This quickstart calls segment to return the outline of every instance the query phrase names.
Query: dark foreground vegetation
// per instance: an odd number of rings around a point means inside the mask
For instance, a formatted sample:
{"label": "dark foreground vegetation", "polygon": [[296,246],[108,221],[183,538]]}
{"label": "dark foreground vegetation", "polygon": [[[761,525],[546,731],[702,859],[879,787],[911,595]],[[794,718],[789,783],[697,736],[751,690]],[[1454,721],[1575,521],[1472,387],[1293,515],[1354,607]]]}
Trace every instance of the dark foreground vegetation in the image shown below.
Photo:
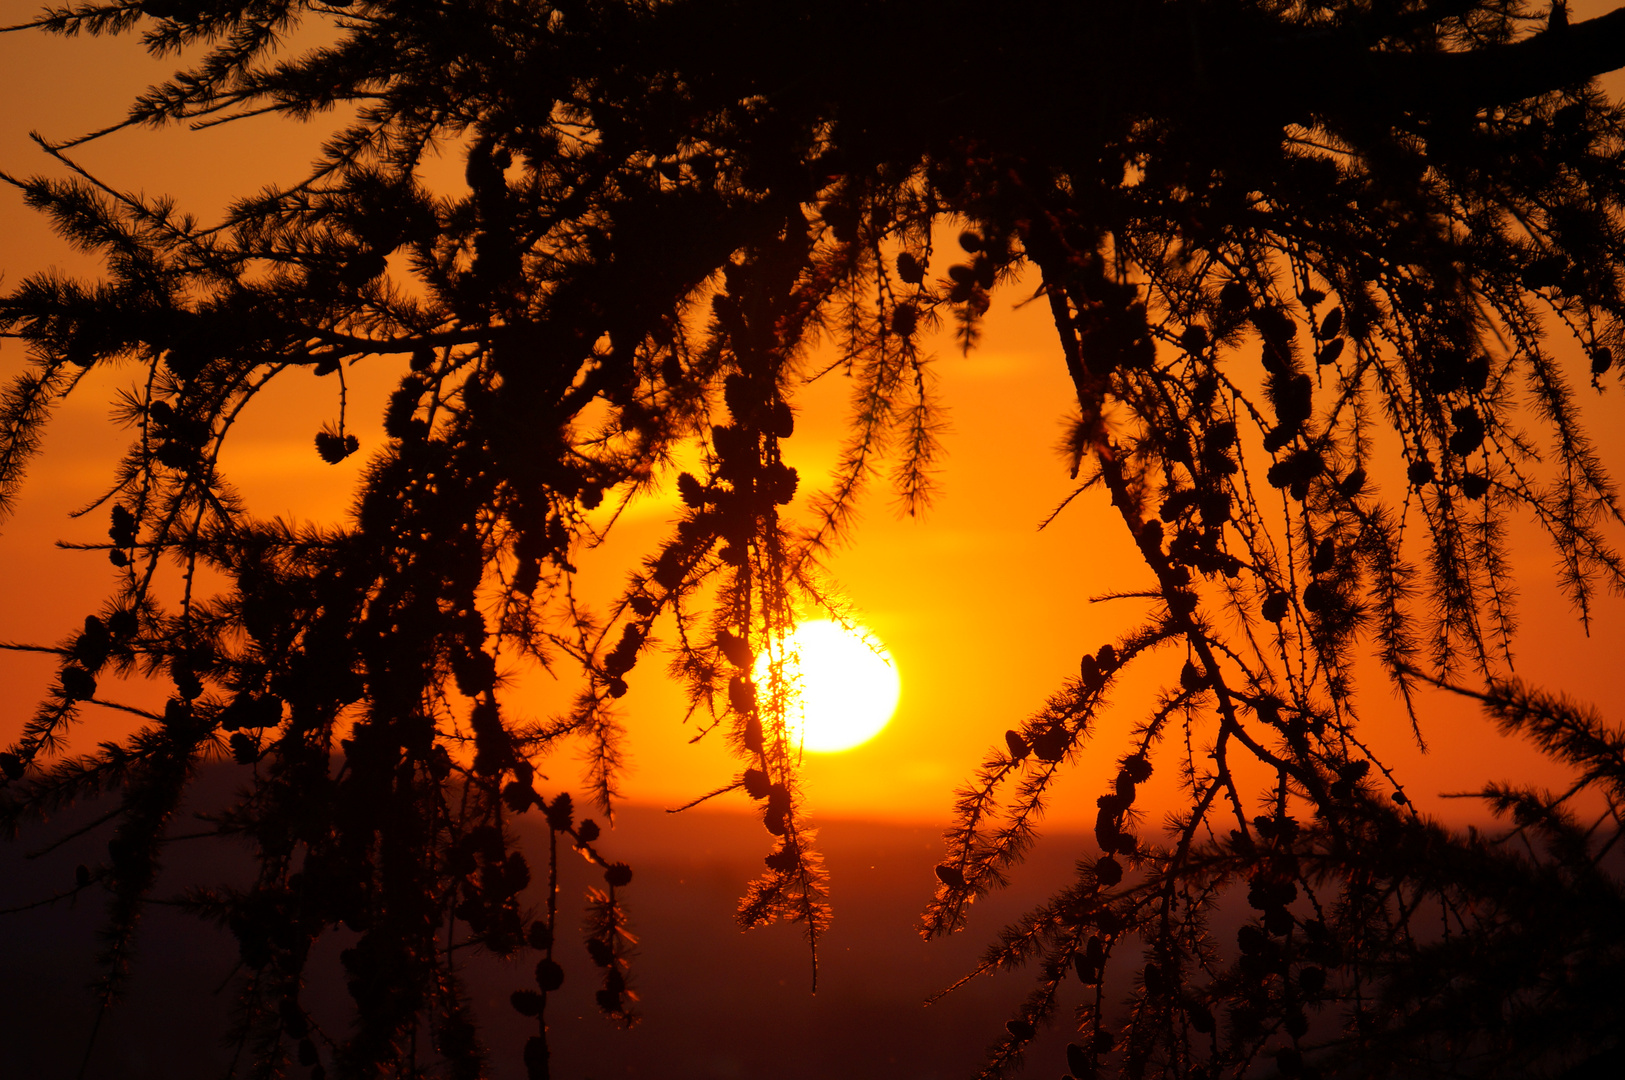
{"label": "dark foreground vegetation", "polygon": [[[886,483],[910,513],[929,502],[939,426],[923,335],[943,324],[970,350],[995,292],[1016,287],[1051,313],[1072,390],[1071,468],[1081,488],[1102,487],[1156,584],[1137,598],[1144,619],[1089,652],[1044,709],[1005,732],[961,797],[923,929],[949,934],[1022,856],[1125,668],[1173,654],[1180,672],[1117,756],[1120,768],[1074,878],[1000,937],[985,965],[1029,967],[1037,984],[991,1049],[986,1075],[1013,1072],[1041,1027],[1067,1024],[1071,1076],[1553,1075],[1620,1055],[1621,879],[1606,865],[1625,791],[1625,739],[1593,715],[1505,676],[1515,623],[1507,521],[1529,515],[1546,532],[1578,619],[1625,580],[1618,495],[1581,422],[1581,402],[1620,393],[1625,116],[1591,79],[1625,63],[1625,11],[1586,21],[1517,0],[1172,0],[1140,3],[756,2],[155,0],[56,9],[34,26],[59,33],[127,33],[187,66],[135,103],[129,123],[221,122],[267,110],[339,125],[307,181],[246,198],[207,225],[103,177],[12,181],[73,242],[105,258],[100,281],[32,276],[0,301],[17,366],[0,414],[0,501],[11,504],[51,411],[91,367],[122,364],[132,386],[116,403],[131,440],[99,505],[120,587],[57,652],[61,675],[3,759],[7,827],[116,791],[104,849],[67,892],[108,897],[100,1001],[115,1002],[178,806],[202,762],[229,753],[253,778],[212,826],[253,853],[251,884],[196,883],[179,901],[237,941],[239,1071],[252,1076],[480,1075],[486,1064],[460,962],[472,949],[525,961],[510,1004],[535,1027],[522,1055],[530,1077],[550,1076],[549,1008],[570,967],[609,1017],[632,1019],[624,892],[634,873],[541,766],[565,744],[591,748],[596,814],[614,798],[627,671],[663,661],[740,757],[738,783],[760,806],[766,867],[739,901],[742,924],[796,920],[816,949],[829,914],[784,721],[783,638],[798,613],[836,605],[818,570],[864,488]],[[1411,812],[1402,778],[1365,749],[1358,716],[1435,684],[1478,697],[1495,720],[1575,770],[1572,789],[1486,788],[1498,832],[1454,835]],[[270,382],[299,367],[333,379],[337,415],[312,452],[370,460],[350,521],[303,527],[254,516],[218,466],[235,421]],[[676,477],[683,511],[610,608],[588,613],[569,589],[596,507],[651,489],[680,448],[698,444],[704,468]],[[830,489],[789,520],[800,478],[780,458],[818,337],[854,391],[850,437]],[[108,675],[135,671],[171,689],[132,740],[85,750],[68,739]],[[541,721],[520,715],[499,673],[524,662],[580,670],[574,707]],[[398,372],[381,446],[358,446],[340,388],[357,364]],[[332,1023],[312,1011],[311,956],[339,931],[350,1015]],[[552,886],[571,848],[598,865],[582,948]],[[1144,821],[1134,798],[1152,773],[1179,776],[1185,804],[1169,821]],[[420,166],[437,145],[464,156],[466,192],[428,190]],[[271,47],[297,24],[325,23],[324,45],[288,58]],[[1215,905],[1243,894],[1254,915],[1235,934],[1215,932]],[[545,842],[518,849],[519,820],[545,822]],[[1366,656],[1390,686],[1362,689],[1353,672]]]}

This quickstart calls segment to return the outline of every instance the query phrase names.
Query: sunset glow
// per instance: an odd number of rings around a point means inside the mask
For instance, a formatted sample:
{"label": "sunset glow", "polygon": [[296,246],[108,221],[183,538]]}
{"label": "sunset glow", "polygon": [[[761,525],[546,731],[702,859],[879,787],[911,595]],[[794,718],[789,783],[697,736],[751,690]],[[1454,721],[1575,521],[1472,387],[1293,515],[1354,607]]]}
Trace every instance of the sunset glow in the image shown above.
{"label": "sunset glow", "polygon": [[[1078,659],[1135,625],[1134,601],[1092,604],[1103,591],[1135,592],[1155,585],[1099,489],[1080,495],[1043,531],[1036,528],[1075,488],[1056,452],[1062,406],[1073,393],[1047,304],[1019,304],[1000,295],[985,317],[981,346],[962,357],[948,321],[921,349],[938,356],[936,391],[951,422],[943,437],[941,496],[916,518],[888,513],[882,488],[827,567],[844,595],[870,611],[887,612],[886,639],[909,662],[909,690],[882,754],[829,754],[818,740],[807,742],[820,812],[941,826],[950,789],[1078,667]],[[75,394],[60,405],[0,541],[10,588],[0,619],[0,640],[54,644],[73,634],[113,587],[112,569],[99,554],[54,545],[105,543],[106,513],[70,516],[107,492],[131,432],[108,423],[107,402],[138,379],[131,366],[98,365],[81,374]],[[404,360],[397,356],[346,367],[347,428],[360,436],[361,453],[333,467],[316,456],[311,439],[340,410],[337,380],[296,372],[283,376],[240,415],[221,467],[255,515],[323,526],[343,526],[353,503],[355,479],[387,441],[380,419]],[[123,38],[0,35],[6,61],[0,72],[12,109],[0,134],[0,151],[13,175],[71,176],[29,138],[31,129],[64,140],[114,123],[145,87],[174,73],[174,57],[150,57]],[[208,221],[270,180],[295,181],[327,132],[267,117],[195,131],[182,124],[76,148],[77,159],[131,189],[170,195]],[[1581,627],[1556,591],[1539,526],[1513,525],[1528,584],[1524,592],[1517,668],[1530,683],[1558,683],[1610,716],[1625,715],[1625,697],[1610,661],[1625,647],[1625,600],[1600,593],[1590,627]],[[1526,745],[1500,736],[1468,704],[1441,697],[1422,753],[1402,708],[1373,708],[1370,739],[1392,768],[1413,779],[1412,797],[1452,821],[1478,811],[1469,800],[1435,798],[1530,768]],[[630,675],[635,691],[620,701],[636,764],[621,789],[630,803],[681,805],[738,770],[724,741],[693,739],[684,688],[647,659]],[[781,449],[800,475],[802,492],[785,513],[798,515],[838,465],[851,403],[849,383],[831,376],[797,389],[795,434]],[[6,237],[6,288],[34,271],[96,276],[100,261],[65,243],[16,188],[0,184],[0,233]],[[657,500],[634,504],[594,554],[598,577],[577,586],[600,611],[614,605],[625,567],[657,550],[672,525]],[[55,675],[49,653],[8,655],[0,747],[14,741]],[[1052,804],[1045,825],[1088,832],[1114,769],[1112,752],[1076,761],[1076,798]],[[1158,671],[1125,671],[1097,739],[1106,746],[1157,705]],[[146,722],[137,714],[98,708],[82,717],[84,745],[125,737]],[[543,675],[527,708],[548,715],[566,708],[575,685]],[[447,151],[424,182],[444,192],[464,191],[461,153]],[[1600,423],[1593,430],[1599,454],[1614,462],[1625,452],[1625,425]],[[147,700],[133,681],[107,684],[129,704],[161,709],[166,687]],[[827,342],[804,359],[808,373],[829,369],[839,356]],[[1595,17],[1615,6],[1584,0],[1569,4],[1571,21]],[[1138,798],[1152,819],[1172,807],[1154,787]],[[26,350],[9,342],[0,351],[7,373],[21,371]],[[934,240],[944,250],[956,250],[957,223]],[[1036,281],[1010,284],[1008,296],[1031,296]],[[1625,94],[1625,74],[1614,74],[1609,93]],[[597,513],[606,521],[620,504],[611,497]],[[1374,481],[1402,491],[1400,475]],[[17,22],[36,7],[12,7]]]}
{"label": "sunset glow", "polygon": [[[844,751],[868,741],[886,726],[895,711],[900,693],[900,677],[888,651],[871,633],[855,634],[829,619],[802,623],[789,638],[785,674],[792,686],[794,701],[791,707],[792,741],[804,750],[821,753]],[[766,657],[759,661],[758,681],[766,679]]]}

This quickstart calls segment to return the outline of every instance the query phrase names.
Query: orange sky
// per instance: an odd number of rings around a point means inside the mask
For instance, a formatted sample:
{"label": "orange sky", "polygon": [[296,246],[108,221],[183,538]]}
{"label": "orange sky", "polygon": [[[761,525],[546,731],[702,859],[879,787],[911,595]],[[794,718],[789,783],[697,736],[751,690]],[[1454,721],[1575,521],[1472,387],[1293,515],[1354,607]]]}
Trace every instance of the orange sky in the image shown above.
{"label": "orange sky", "polygon": [[[1041,306],[1014,310],[1018,295],[996,294],[982,348],[966,359],[941,342],[937,368],[951,423],[942,497],[924,520],[897,520],[883,490],[874,492],[853,543],[833,564],[841,583],[897,660],[904,685],[898,714],[888,729],[861,749],[806,760],[806,787],[814,815],[946,822],[953,787],[969,775],[986,749],[1076,670],[1078,656],[1134,625],[1138,612],[1128,604],[1090,606],[1089,596],[1151,581],[1099,493],[1079,501],[1043,534],[1035,527],[1072,487],[1055,448],[1070,389]],[[108,565],[95,556],[55,551],[51,540],[101,540],[106,521],[66,518],[105,482],[124,439],[105,423],[109,393],[134,375],[99,375],[58,417],[14,519],[0,527],[0,639],[54,641],[96,608],[111,583]],[[120,116],[125,101],[172,65],[149,63],[129,41],[62,40],[0,35],[0,169],[28,175],[50,164],[25,138],[31,126],[57,138],[103,125]],[[124,133],[80,154],[89,167],[128,186],[170,192],[206,218],[233,195],[295,176],[314,150],[318,134],[255,121],[221,130]],[[310,437],[336,410],[331,384],[294,372],[262,402],[240,431],[227,469],[257,512],[330,520],[343,513],[362,458],[328,467],[314,454]],[[1625,605],[1610,599],[1588,640],[1553,590],[1549,554],[1525,542],[1519,672],[1625,717],[1625,696],[1614,673],[1625,642]],[[1468,808],[1430,798],[1525,770],[1530,752],[1495,738],[1489,726],[1455,700],[1430,700],[1428,758],[1416,755],[1383,687],[1372,681],[1365,706],[1371,739],[1408,778],[1421,807],[1459,820]],[[674,806],[723,783],[738,769],[717,737],[691,747],[679,693],[663,683],[656,657],[634,670],[625,704],[634,768],[624,787],[632,800]],[[1152,682],[1149,672],[1128,681],[1090,754],[1050,815],[1055,823],[1084,826]],[[89,271],[9,189],[0,192],[0,266],[8,289],[37,268]],[[833,464],[847,390],[834,376],[803,394],[798,432],[787,449],[807,488]],[[659,506],[629,514],[605,548],[583,563],[588,594],[606,595],[667,528]],[[49,678],[50,664],[12,654],[0,658],[0,743],[9,742]],[[352,381],[352,418],[365,447],[382,439],[375,419],[394,374],[381,369]],[[562,707],[574,687],[537,678],[526,685],[537,712]],[[1616,423],[1593,425],[1608,436],[1609,460],[1625,463],[1625,439]],[[1618,388],[1602,399],[1581,394],[1595,417],[1618,415]],[[22,350],[10,341],[0,347],[0,374],[17,371]],[[36,5],[0,0],[4,21],[14,21]]]}

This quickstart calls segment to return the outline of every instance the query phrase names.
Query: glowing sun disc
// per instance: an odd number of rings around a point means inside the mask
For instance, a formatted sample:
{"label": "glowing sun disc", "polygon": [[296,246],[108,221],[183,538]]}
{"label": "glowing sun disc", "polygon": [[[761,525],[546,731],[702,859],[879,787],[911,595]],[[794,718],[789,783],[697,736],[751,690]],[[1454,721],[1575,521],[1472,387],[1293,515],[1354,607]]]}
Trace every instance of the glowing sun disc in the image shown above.
{"label": "glowing sun disc", "polygon": [[[806,750],[824,753],[846,750],[866,742],[886,726],[894,712],[900,695],[900,678],[887,650],[871,633],[865,639],[826,619],[801,623],[787,641],[788,652],[783,670],[792,694],[788,718],[792,743]],[[766,656],[758,662],[757,682],[766,680]]]}

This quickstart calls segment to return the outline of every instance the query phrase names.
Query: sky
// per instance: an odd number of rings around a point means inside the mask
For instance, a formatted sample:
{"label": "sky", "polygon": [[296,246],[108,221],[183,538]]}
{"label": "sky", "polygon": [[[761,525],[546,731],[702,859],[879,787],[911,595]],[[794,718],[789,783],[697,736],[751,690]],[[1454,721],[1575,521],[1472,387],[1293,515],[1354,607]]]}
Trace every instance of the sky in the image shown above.
{"label": "sky", "polygon": [[[996,294],[981,346],[967,357],[941,340],[935,366],[949,424],[940,498],[922,519],[900,518],[883,488],[872,492],[849,545],[829,564],[841,588],[896,659],[903,686],[898,713],[883,733],[856,750],[805,758],[805,788],[813,816],[946,825],[954,787],[969,777],[984,753],[1076,671],[1079,657],[1136,625],[1142,610],[1131,603],[1092,604],[1093,596],[1151,583],[1100,493],[1085,495],[1043,532],[1037,526],[1073,488],[1057,448],[1071,391],[1042,305],[1019,306],[1019,289]],[[101,540],[103,512],[75,520],[68,515],[100,494],[125,439],[106,421],[110,395],[136,376],[128,369],[97,372],[57,416],[12,519],[0,525],[0,640],[54,642],[68,634],[111,588],[110,567],[95,555],[55,550],[54,540]],[[146,59],[131,40],[64,40],[0,35],[0,170],[25,175],[56,168],[27,138],[30,128],[60,139],[119,119],[126,101],[173,65]],[[321,131],[256,120],[219,129],[124,132],[76,152],[87,168],[126,187],[175,194],[181,206],[208,220],[232,197],[295,178],[314,153]],[[315,456],[311,436],[337,411],[330,384],[296,372],[254,405],[225,468],[256,513],[319,521],[341,521],[366,452],[334,468]],[[1530,750],[1501,738],[1463,702],[1436,694],[1423,699],[1428,754],[1420,753],[1388,691],[1375,676],[1366,679],[1367,733],[1379,754],[1400,770],[1420,808],[1454,821],[1475,815],[1470,806],[1438,797],[1498,778],[1529,775]],[[1614,667],[1625,643],[1625,605],[1608,598],[1587,637],[1553,587],[1552,559],[1528,529],[1520,529],[1522,632],[1516,647],[1517,673],[1622,716],[1625,700]],[[730,780],[739,767],[715,735],[691,745],[681,694],[664,681],[658,660],[646,658],[632,674],[624,707],[633,763],[623,787],[629,801],[654,807],[679,805]],[[1048,817],[1053,827],[1080,828],[1093,821],[1094,805],[1164,667],[1130,676]],[[91,272],[9,188],[0,191],[0,269],[6,289],[40,269]],[[803,391],[797,433],[786,448],[807,489],[835,463],[849,389],[836,375]],[[606,598],[669,527],[668,504],[655,503],[630,512],[603,548],[582,560],[585,593]],[[51,664],[36,656],[0,655],[0,743],[10,741],[51,677]],[[353,373],[351,415],[365,449],[383,441],[376,418],[396,373],[378,363]],[[1618,386],[1605,396],[1581,395],[1613,461],[1625,461]],[[563,708],[576,684],[527,677],[523,700],[540,715]],[[79,735],[87,743],[128,729],[125,718],[107,713],[87,718]],[[21,347],[0,342],[0,376],[19,370]],[[36,5],[0,0],[0,18],[13,22]],[[545,769],[552,783],[567,784],[575,764],[567,760]],[[440,176],[454,184],[461,167],[447,159]],[[130,700],[152,700],[150,688],[128,687]],[[1608,5],[1575,5],[1581,19]]]}

